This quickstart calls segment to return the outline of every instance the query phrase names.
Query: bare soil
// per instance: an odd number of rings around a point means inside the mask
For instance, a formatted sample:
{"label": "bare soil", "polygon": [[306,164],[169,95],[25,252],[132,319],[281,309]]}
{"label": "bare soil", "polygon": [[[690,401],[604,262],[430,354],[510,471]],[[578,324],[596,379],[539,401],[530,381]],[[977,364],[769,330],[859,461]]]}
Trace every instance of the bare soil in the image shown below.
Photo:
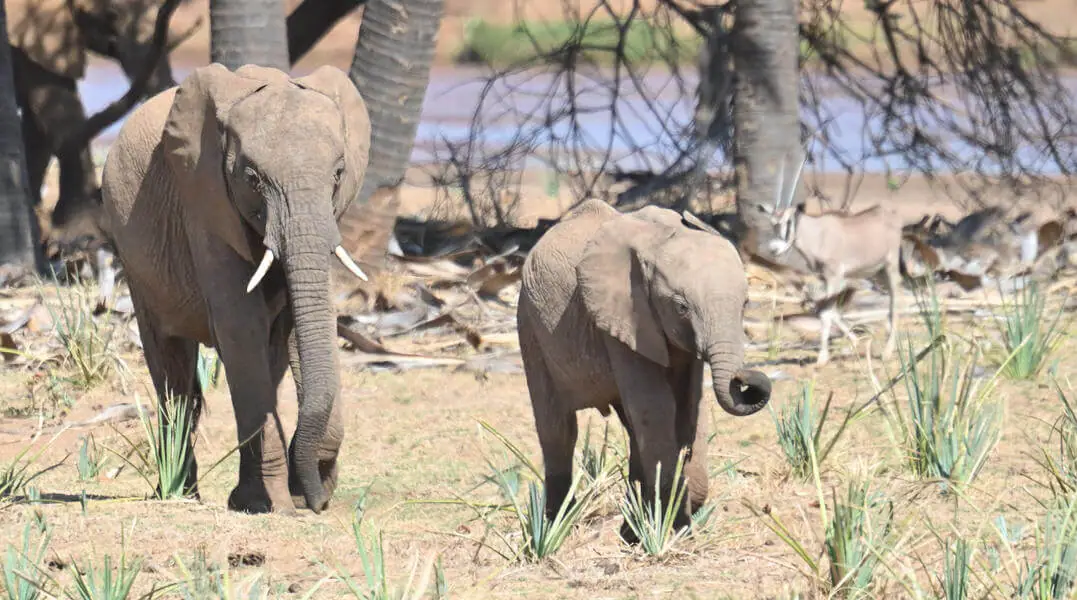
{"label": "bare soil", "polygon": [[[84,388],[66,382],[78,373],[41,310],[12,339],[28,356],[0,365],[0,469],[29,447],[38,467],[61,463],[34,481],[42,503],[0,503],[0,545],[18,542],[24,527],[39,514],[54,532],[45,570],[68,587],[74,567],[110,555],[144,560],[135,588],[140,592],[181,579],[176,557],[190,566],[200,551],[239,585],[260,574],[272,597],[300,597],[338,568],[361,579],[363,570],[351,529],[354,505],[368,489],[364,521],[384,531],[386,572],[392,585],[404,584],[414,563],[420,573],[429,558],[438,557],[451,598],[790,598],[796,591],[809,597],[816,586],[800,559],[747,506],[776,515],[817,561],[823,548],[819,496],[813,483],[791,477],[768,412],[737,420],[720,412],[706,389],[711,497],[716,509],[708,525],[664,559],[654,559],[619,542],[621,483],[616,483],[554,558],[534,565],[510,561],[497,554],[515,551],[500,539],[520,540],[511,514],[481,509],[482,504],[500,502],[488,460],[501,469],[515,463],[507,451],[481,429],[479,420],[489,423],[541,465],[525,380],[520,372],[477,372],[452,367],[374,372],[363,369],[355,352],[342,347],[342,395],[347,431],[341,455],[340,483],[328,512],[316,516],[304,510],[296,517],[239,515],[224,508],[239,465],[234,453],[206,474],[236,443],[232,408],[225,385],[209,391],[196,451],[204,475],[201,501],[149,501],[150,486],[112,451],[123,455],[142,434],[138,421],[79,425],[119,402],[151,402],[153,391],[143,359],[124,325],[116,325],[116,354],[129,371]],[[930,529],[967,538],[976,547],[974,587],[988,597],[1007,598],[1018,569],[1007,557],[996,570],[986,557],[992,547],[1007,556],[991,524],[996,517],[1031,526],[1043,516],[1047,476],[1035,459],[1058,448],[1049,432],[1062,409],[1045,375],[1030,383],[1002,380],[992,397],[1004,404],[1005,420],[1001,441],[971,487],[960,495],[942,495],[935,485],[912,476],[879,411],[869,411],[851,424],[824,465],[821,481],[827,497],[863,472],[874,472],[874,487],[894,501],[899,548],[883,562],[876,597],[911,597],[910,581],[930,590],[942,571],[941,546]],[[814,367],[816,337],[785,326],[770,339],[754,326],[747,362],[767,371],[775,380],[775,411],[797,396],[801,384],[815,380],[817,399],[833,392],[836,415],[823,433],[828,438],[843,413],[874,396],[873,378],[884,382],[900,368],[898,360],[864,359],[868,336],[876,353],[885,332],[876,322],[852,354],[848,341],[832,336],[832,364]],[[856,205],[884,202],[898,206],[905,222],[936,211],[956,218],[964,208],[919,178],[894,191],[880,176],[867,176],[856,197]],[[448,63],[470,15],[510,20],[511,2],[450,0],[439,38],[438,62]],[[464,215],[464,207],[445,202],[416,169],[403,195],[402,216],[446,218]],[[799,309],[782,301],[787,292],[773,276],[753,267],[749,320],[757,324]],[[408,350],[457,359],[514,348],[511,336],[494,337],[477,351],[459,339],[416,336],[406,341]],[[358,13],[338,24],[304,62],[348,66],[359,22]],[[517,224],[557,216],[572,203],[569,197],[549,198],[538,178],[524,186]],[[49,284],[38,290],[0,291],[0,324],[34,304],[39,290],[56,311],[55,290]],[[81,436],[91,434],[108,461],[100,478],[81,482],[76,467]],[[1045,0],[1025,7],[1038,18],[1067,31],[1076,14],[1067,0]],[[998,333],[983,315],[965,312],[948,317],[952,332],[997,341]],[[1064,388],[1077,371],[1076,346],[1068,327],[1051,367]],[[174,59],[202,63],[208,58],[208,26],[178,50]],[[604,419],[596,411],[580,413],[581,437],[600,438]],[[492,318],[512,318],[516,287],[503,291],[504,305],[486,303]],[[196,0],[179,10],[177,29],[206,13],[207,0]],[[290,428],[295,423],[295,396],[289,377],[279,409]],[[1020,202],[1042,210],[1069,197],[1009,199],[999,193],[989,201]],[[344,584],[328,580],[313,594],[317,599],[349,596]],[[841,199],[844,181],[835,174],[818,182],[824,194]],[[916,314],[903,316],[902,328],[923,344],[923,329]],[[1015,549],[1016,557],[1031,557],[1031,533]],[[528,10],[561,11],[559,2],[533,2]],[[986,292],[971,292],[960,300],[986,306]],[[619,423],[608,418],[615,443],[624,442]],[[905,289],[900,305],[913,307],[912,295]],[[1070,285],[1061,281],[1054,300]],[[518,358],[510,353],[506,363],[518,366]]]}
{"label": "bare soil", "polygon": [[[126,327],[97,318],[102,327],[115,327],[114,351],[129,371],[84,388],[62,381],[78,372],[50,329],[48,312],[40,310],[12,338],[25,355],[0,369],[0,466],[30,446],[38,467],[64,462],[34,481],[42,502],[0,504],[0,541],[16,542],[37,514],[53,527],[47,572],[68,585],[74,565],[109,554],[144,560],[135,588],[142,591],[183,579],[175,558],[190,567],[203,551],[207,562],[225,568],[237,585],[259,575],[274,597],[300,597],[338,568],[361,579],[363,571],[351,529],[354,505],[367,490],[364,522],[384,531],[386,569],[392,585],[403,585],[415,564],[418,578],[426,561],[438,556],[450,596],[456,598],[788,598],[792,592],[809,593],[816,586],[797,556],[748,507],[777,516],[817,560],[822,548],[819,496],[813,483],[790,477],[769,412],[735,420],[716,408],[711,391],[705,389],[706,425],[714,435],[708,453],[714,514],[706,527],[662,559],[652,559],[618,541],[623,483],[616,481],[553,559],[530,565],[505,559],[520,536],[510,512],[483,510],[484,504],[500,502],[497,487],[485,479],[516,462],[479,424],[483,420],[520,447],[535,465],[542,465],[526,387],[512,335],[492,335],[475,351],[460,334],[403,336],[385,342],[394,348],[442,358],[467,358],[507,351],[499,369],[483,373],[459,367],[373,372],[362,368],[360,355],[342,345],[342,397],[347,431],[341,454],[339,487],[328,512],[290,517],[238,515],[224,507],[239,465],[234,453],[206,474],[236,443],[233,412],[224,383],[209,392],[198,435],[197,456],[203,472],[200,502],[148,500],[149,484],[113,453],[125,454],[143,433],[137,420],[80,425],[114,404],[154,397],[143,359]],[[863,472],[873,472],[873,486],[895,502],[895,529],[902,542],[880,571],[878,597],[906,597],[910,580],[928,589],[941,570],[941,546],[928,529],[951,530],[985,549],[1000,543],[990,524],[995,517],[1032,525],[1043,515],[1046,474],[1034,461],[1040,451],[1055,452],[1049,433],[1062,408],[1045,376],[1030,382],[1002,381],[992,397],[1004,403],[1005,421],[1002,439],[973,485],[961,495],[946,495],[910,473],[880,411],[868,411],[852,423],[824,465],[821,481],[827,497]],[[818,400],[833,392],[835,408],[823,437],[833,432],[843,413],[873,397],[873,378],[884,383],[900,369],[899,361],[864,357],[868,338],[877,352],[884,334],[881,322],[868,327],[855,352],[839,335],[832,338],[833,363],[821,368],[814,365],[816,337],[788,324],[773,334],[765,332],[772,317],[799,311],[772,275],[752,266],[748,362],[768,372],[775,381],[773,405],[776,411],[799,395],[800,385],[814,380]],[[914,181],[895,194],[879,179],[867,181],[857,202],[887,201],[903,207],[908,221],[939,208],[926,184]],[[100,478],[81,482],[76,465],[81,437],[91,433],[108,461]],[[4,320],[34,304],[37,293],[57,312],[56,289],[47,285],[37,290],[7,291],[0,298],[0,314]],[[461,207],[433,206],[430,189],[414,185],[404,197],[403,215],[448,214]],[[997,329],[968,311],[948,317],[952,332],[997,341]],[[1052,367],[1061,383],[1077,373],[1076,347],[1068,328]],[[518,289],[513,285],[484,307],[487,321],[512,319]],[[541,197],[537,191],[524,204],[521,221],[558,214],[565,201]],[[604,419],[595,410],[578,414],[582,434],[599,443]],[[1007,583],[1009,563],[993,573],[978,554],[976,589],[988,589],[988,576]],[[290,429],[297,411],[290,378],[279,408]],[[349,596],[344,584],[328,579],[313,594],[317,599]],[[918,315],[904,315],[901,329],[925,343]],[[624,444],[620,426],[612,415],[608,420],[615,444]],[[957,300],[976,305],[990,294],[974,291]],[[94,290],[61,289],[64,298]],[[900,306],[915,306],[907,289]],[[839,195],[838,181],[823,190]],[[1023,553],[1032,542],[1027,536],[1018,549]]]}

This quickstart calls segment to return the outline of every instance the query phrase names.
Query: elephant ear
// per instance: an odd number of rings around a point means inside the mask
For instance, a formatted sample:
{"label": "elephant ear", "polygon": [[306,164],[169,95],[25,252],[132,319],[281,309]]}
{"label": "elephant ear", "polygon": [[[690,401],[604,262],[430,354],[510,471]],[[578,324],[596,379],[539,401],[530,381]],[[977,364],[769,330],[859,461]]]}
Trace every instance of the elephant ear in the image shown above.
{"label": "elephant ear", "polygon": [[580,294],[587,312],[599,328],[650,360],[665,367],[670,366],[666,339],[652,304],[647,278],[651,268],[646,263],[647,252],[639,250],[652,244],[659,233],[654,223],[626,216],[621,216],[608,221],[599,228],[586,246],[583,256],[577,267]]}
{"label": "elephant ear", "polygon": [[[250,259],[250,251],[243,237],[235,232],[242,232],[244,227],[237,212],[232,208],[224,178],[223,161],[223,129],[230,109],[238,102],[268,85],[265,78],[245,76],[230,71],[218,62],[195,69],[178,87],[163,129],[161,147],[176,181],[182,186],[190,186],[189,201],[196,204],[191,213],[206,216],[206,226],[223,238],[244,257]],[[248,69],[247,75],[255,75],[257,71]]]}
{"label": "elephant ear", "polygon": [[6,2],[6,22],[10,45],[23,51],[31,61],[54,74],[76,80],[81,79],[85,74],[86,58],[85,41],[75,21],[74,4],[68,0],[36,0],[27,2]]}
{"label": "elephant ear", "polygon": [[162,148],[179,180],[200,186],[200,193],[226,194],[222,168],[222,132],[229,110],[238,102],[266,86],[267,80],[244,76],[231,72],[219,62],[195,69],[178,87],[162,133]]}
{"label": "elephant ear", "polygon": [[370,138],[370,121],[367,107],[358,90],[345,72],[335,67],[323,65],[308,75],[292,81],[300,87],[322,93],[334,101],[341,112],[345,146],[345,167],[337,194],[334,198],[335,217],[339,218],[359,193],[363,183],[369,158]]}
{"label": "elephant ear", "polygon": [[630,216],[675,229],[682,228],[682,218],[679,214],[672,210],[653,205],[649,205],[639,209],[625,214]]}

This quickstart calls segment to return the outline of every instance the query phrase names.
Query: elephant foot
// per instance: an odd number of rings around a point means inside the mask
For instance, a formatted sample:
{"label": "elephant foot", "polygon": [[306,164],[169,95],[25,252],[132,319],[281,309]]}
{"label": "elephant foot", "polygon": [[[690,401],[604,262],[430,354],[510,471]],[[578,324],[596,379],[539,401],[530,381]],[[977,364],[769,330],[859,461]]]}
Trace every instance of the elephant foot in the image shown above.
{"label": "elephant foot", "polygon": [[234,511],[254,514],[273,513],[290,516],[297,513],[289,495],[277,493],[273,495],[267,490],[267,486],[262,484],[253,485],[241,483],[231,491],[228,501],[228,508]]}

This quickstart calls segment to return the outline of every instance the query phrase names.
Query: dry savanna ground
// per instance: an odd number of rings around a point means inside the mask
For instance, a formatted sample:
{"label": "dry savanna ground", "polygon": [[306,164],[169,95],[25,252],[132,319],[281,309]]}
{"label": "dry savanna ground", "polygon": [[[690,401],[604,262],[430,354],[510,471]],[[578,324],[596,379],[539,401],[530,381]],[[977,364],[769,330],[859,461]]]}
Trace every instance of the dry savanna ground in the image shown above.
{"label": "dry savanna ground", "polygon": [[[201,501],[151,499],[158,475],[132,448],[146,452],[146,429],[129,407],[135,401],[153,411],[153,391],[129,321],[122,313],[93,315],[96,287],[49,283],[1,292],[2,345],[18,349],[0,368],[0,489],[13,488],[0,502],[0,544],[21,549],[29,531],[29,567],[12,551],[2,565],[4,581],[17,581],[16,570],[42,583],[50,595],[75,594],[76,572],[91,578],[123,562],[134,578],[132,599],[159,587],[158,597],[401,597],[499,598],[825,598],[845,574],[874,597],[1009,597],[1022,586],[1051,586],[1074,576],[1074,555],[1058,553],[1077,544],[1069,491],[1077,482],[1077,417],[1067,414],[1051,378],[1071,400],[1070,378],[1077,370],[1069,311],[1051,328],[1071,284],[1064,276],[1041,284],[1046,307],[1023,326],[1056,333],[1037,373],[1023,380],[998,372],[1006,348],[1000,326],[1017,323],[993,290],[957,294],[940,286],[948,351],[939,386],[930,386],[930,357],[918,364],[923,397],[938,388],[942,406],[913,418],[906,379],[864,409],[879,387],[901,372],[901,359],[864,355],[870,339],[876,355],[885,330],[878,320],[863,329],[856,351],[838,335],[832,341],[832,363],[815,367],[815,336],[798,332],[793,321],[771,326],[771,317],[800,310],[769,273],[752,267],[748,362],[768,373],[776,382],[770,411],[737,420],[719,411],[709,389],[704,389],[711,498],[691,537],[672,540],[657,556],[620,542],[625,440],[616,418],[580,412],[579,473],[592,498],[559,549],[542,559],[529,559],[519,519],[528,513],[528,484],[541,484],[525,464],[542,465],[511,323],[518,289],[512,284],[453,320],[470,334],[436,326],[384,337],[385,347],[419,357],[370,356],[341,341],[343,405],[346,422],[339,486],[328,512],[290,517],[236,514],[224,507],[237,472],[233,415],[223,377],[210,389],[195,448],[201,468]],[[805,385],[814,384],[809,412],[822,427],[814,463],[788,427],[781,436],[775,420],[798,404]],[[909,288],[905,288],[901,326],[915,354],[931,340]],[[907,205],[910,221],[926,205],[914,184],[876,199]],[[921,470],[909,461],[916,437],[903,428],[928,431]],[[288,378],[280,409],[289,427],[295,422],[295,395]],[[944,595],[944,584],[956,587],[964,574],[969,595]],[[418,192],[413,192],[403,212],[422,214]],[[867,510],[854,492],[868,485]],[[212,378],[213,355],[207,352],[205,376]],[[818,416],[829,394],[834,396],[825,418]],[[385,567],[364,571],[364,557]],[[49,534],[47,547],[38,546],[43,526]]]}

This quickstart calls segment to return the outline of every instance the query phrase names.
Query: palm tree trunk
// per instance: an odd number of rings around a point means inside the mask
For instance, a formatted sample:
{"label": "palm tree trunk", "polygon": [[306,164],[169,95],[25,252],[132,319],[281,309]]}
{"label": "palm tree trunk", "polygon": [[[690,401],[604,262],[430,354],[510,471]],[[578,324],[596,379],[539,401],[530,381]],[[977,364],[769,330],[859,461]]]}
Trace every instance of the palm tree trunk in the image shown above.
{"label": "palm tree trunk", "polygon": [[383,189],[386,199],[393,198],[408,166],[420,118],[445,0],[369,0],[365,6],[350,75],[366,102],[372,125],[369,161],[362,188],[340,220],[344,246],[350,253],[367,257],[368,263],[380,267],[392,235],[361,235],[364,230],[386,226],[391,234],[396,216],[396,204],[391,202],[370,204],[376,190]]}
{"label": "palm tree trunk", "polygon": [[289,59],[285,4],[283,0],[210,0],[211,62],[218,62],[233,70],[245,64],[254,64],[289,71]]}
{"label": "palm tree trunk", "polygon": [[340,20],[355,10],[365,0],[304,0],[287,16],[287,27],[289,59],[293,66]]}
{"label": "palm tree trunk", "polygon": [[733,156],[735,170],[738,217],[742,250],[770,261],[775,260],[764,247],[772,229],[768,215],[758,210],[759,206],[773,204],[777,190],[779,167],[785,157],[785,185],[789,185],[801,155],[799,150],[798,57],[797,4],[795,0],[737,0],[732,31],[732,52],[735,72],[733,118],[735,133]]}
{"label": "palm tree trunk", "polygon": [[0,268],[18,271],[32,269],[40,256],[35,252],[37,235],[36,221],[33,217],[23,143],[21,137],[22,128],[16,102],[11,51],[7,35],[6,14],[4,5],[0,1]]}
{"label": "palm tree trunk", "polygon": [[384,185],[392,185],[402,177],[408,165],[420,116],[445,0],[370,0],[365,7],[350,75],[366,102],[372,123],[370,159],[362,190],[352,206],[366,204],[375,189]]}

